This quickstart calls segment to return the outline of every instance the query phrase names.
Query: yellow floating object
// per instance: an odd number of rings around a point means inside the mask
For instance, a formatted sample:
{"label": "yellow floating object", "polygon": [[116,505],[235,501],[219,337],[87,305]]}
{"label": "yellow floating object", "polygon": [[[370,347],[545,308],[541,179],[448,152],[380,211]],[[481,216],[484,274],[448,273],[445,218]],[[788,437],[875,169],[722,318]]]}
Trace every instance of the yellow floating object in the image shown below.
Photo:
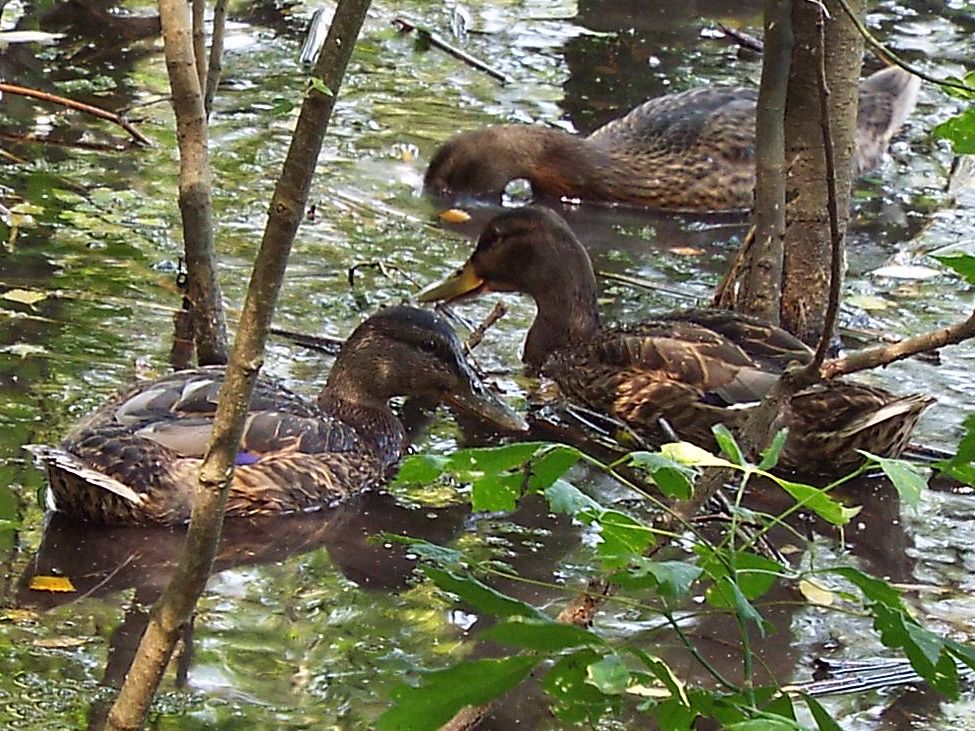
{"label": "yellow floating object", "polygon": [[453,208],[451,209],[447,209],[439,213],[439,217],[443,222],[457,224],[469,221],[471,218],[470,214],[461,209]]}
{"label": "yellow floating object", "polygon": [[31,590],[53,592],[75,592],[76,590],[70,579],[62,576],[35,576],[30,579],[29,587]]}

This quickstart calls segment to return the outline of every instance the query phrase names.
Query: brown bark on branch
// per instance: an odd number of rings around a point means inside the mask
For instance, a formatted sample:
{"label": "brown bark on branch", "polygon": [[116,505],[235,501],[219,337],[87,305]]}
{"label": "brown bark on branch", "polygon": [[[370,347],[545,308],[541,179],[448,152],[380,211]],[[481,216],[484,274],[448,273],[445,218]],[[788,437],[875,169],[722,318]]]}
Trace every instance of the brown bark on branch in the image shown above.
{"label": "brown bark on branch", "polygon": [[196,63],[196,72],[201,90],[206,88],[206,73],[207,69],[206,60],[205,25],[205,13],[206,5],[205,0],[192,0],[191,6],[192,10],[192,40],[194,56]]}
{"label": "brown bark on branch", "polygon": [[5,93],[28,97],[52,103],[89,114],[115,123],[131,135],[138,143],[149,146],[153,143],[129,122],[121,116],[112,112],[87,104],[56,95],[22,86],[0,82],[0,93]]}
{"label": "brown bark on branch", "polygon": [[841,358],[829,360],[822,366],[822,376],[828,379],[889,364],[923,352],[962,342],[975,336],[975,310],[969,318],[959,323],[905,339],[898,343],[874,347],[856,352]]}
{"label": "brown bark on branch", "polygon": [[786,177],[784,121],[793,42],[791,23],[791,0],[765,0],[764,49],[760,93],[762,103],[758,108],[756,120],[756,179],[754,225],[754,237],[738,292],[734,295],[735,309],[761,318],[773,324],[779,324],[783,259],[783,242],[785,235],[785,203]]}
{"label": "brown bark on branch", "polygon": [[[787,191],[787,215],[781,311],[781,325],[808,343],[818,343],[824,325],[833,258],[827,215],[828,200],[818,84],[819,60],[816,50],[820,44],[818,25],[821,9],[818,3],[802,1],[792,4],[794,44],[785,122],[786,136],[786,158],[790,163]],[[858,97],[858,82],[862,51],[862,38],[833,0],[823,0],[830,17],[825,27],[826,79],[831,92],[828,103],[835,154],[836,203],[840,218],[839,229],[844,235],[849,208]],[[854,2],[856,12],[862,13],[860,2]]]}
{"label": "brown bark on branch", "polygon": [[209,59],[209,65],[207,69],[204,102],[205,112],[208,118],[212,111],[213,100],[222,74],[222,62],[228,5],[228,0],[217,0],[214,7],[213,23]]}
{"label": "brown bark on branch", "polygon": [[[305,100],[282,174],[271,202],[269,219],[254,268],[204,463],[201,468],[198,489],[180,565],[153,612],[128,675],[108,717],[107,728],[116,730],[140,728],[182,628],[186,625],[207,580],[218,543],[228,488],[246,413],[262,359],[269,326],[293,240],[303,210],[326,128],[334,106],[334,94],[339,88],[369,4],[369,0],[340,0],[316,72],[334,93],[328,97],[311,89]],[[202,95],[197,83],[197,104],[202,110]],[[162,0],[162,5],[179,5],[178,0]],[[185,4],[181,12],[186,27]]]}
{"label": "brown bark on branch", "polygon": [[216,271],[207,128],[187,5],[177,0],[160,0],[160,10],[166,54],[166,60],[173,96],[180,157],[179,204],[181,212],[188,288],[187,293],[192,308],[195,340],[198,362],[202,365],[227,363],[227,336],[220,289]]}

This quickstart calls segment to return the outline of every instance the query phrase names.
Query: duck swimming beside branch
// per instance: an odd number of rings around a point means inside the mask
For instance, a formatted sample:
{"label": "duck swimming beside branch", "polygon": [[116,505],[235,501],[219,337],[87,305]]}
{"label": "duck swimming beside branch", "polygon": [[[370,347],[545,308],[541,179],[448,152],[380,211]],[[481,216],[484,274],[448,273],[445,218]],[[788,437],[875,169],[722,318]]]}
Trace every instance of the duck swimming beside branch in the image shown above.
{"label": "duck swimming beside branch", "polygon": [[[345,342],[316,401],[311,403],[266,378],[259,377],[247,416],[226,509],[227,516],[307,511],[328,507],[353,494],[380,485],[392,476],[407,446],[403,427],[386,402],[394,396],[419,396],[460,406],[508,430],[524,430],[525,421],[487,391],[465,359],[462,346],[453,330],[436,313],[409,307],[388,307],[361,323]],[[33,445],[29,447],[46,469],[56,509],[102,524],[178,524],[189,520],[199,469],[212,426],[225,368],[216,366],[178,372],[138,385],[108,401],[78,425],[58,448]]]}
{"label": "duck swimming beside branch", "polygon": [[[568,398],[624,422],[655,444],[667,439],[659,420],[664,419],[680,438],[714,450],[713,426],[722,422],[735,433],[790,363],[807,363],[813,354],[806,345],[782,329],[747,316],[721,310],[690,310],[661,315],[652,320],[620,328],[603,328],[598,314],[596,280],[588,254],[564,220],[550,209],[534,206],[504,212],[486,225],[470,258],[454,276],[420,294],[421,301],[452,301],[493,291],[526,293],[534,299],[538,312],[525,340],[523,362],[553,378]],[[918,393],[900,398],[883,389],[847,381],[829,381],[798,392],[788,402],[774,428],[788,427],[789,435],[780,458],[780,466],[810,474],[844,474],[862,463],[861,449],[888,458],[902,453],[921,414],[934,400]]]}
{"label": "duck swimming beside branch", "polygon": [[[712,212],[748,209],[752,204],[755,175],[754,149],[757,90],[707,87],[654,98],[582,138],[557,128],[535,125],[499,125],[457,134],[441,146],[432,159],[425,174],[424,187],[434,195],[451,198],[467,196],[499,199],[509,181],[527,178],[536,197],[630,205],[665,211]],[[879,164],[892,138],[913,110],[921,80],[897,67],[889,67],[875,73],[861,83],[856,138],[855,175],[867,172]]]}

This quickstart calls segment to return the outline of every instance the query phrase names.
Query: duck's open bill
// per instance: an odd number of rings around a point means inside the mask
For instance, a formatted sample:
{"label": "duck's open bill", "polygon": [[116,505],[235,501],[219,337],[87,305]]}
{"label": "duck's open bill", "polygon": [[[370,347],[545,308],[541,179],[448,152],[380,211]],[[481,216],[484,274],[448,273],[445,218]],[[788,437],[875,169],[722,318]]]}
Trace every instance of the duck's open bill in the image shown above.
{"label": "duck's open bill", "polygon": [[444,395],[443,401],[461,410],[472,414],[502,430],[521,432],[527,431],[529,427],[524,418],[512,409],[490,390],[469,367],[467,376],[454,392]]}
{"label": "duck's open bill", "polygon": [[430,286],[423,290],[417,297],[418,301],[425,303],[440,301],[454,301],[469,295],[475,295],[490,291],[485,282],[476,273],[472,264],[468,261],[464,266],[442,282]]}

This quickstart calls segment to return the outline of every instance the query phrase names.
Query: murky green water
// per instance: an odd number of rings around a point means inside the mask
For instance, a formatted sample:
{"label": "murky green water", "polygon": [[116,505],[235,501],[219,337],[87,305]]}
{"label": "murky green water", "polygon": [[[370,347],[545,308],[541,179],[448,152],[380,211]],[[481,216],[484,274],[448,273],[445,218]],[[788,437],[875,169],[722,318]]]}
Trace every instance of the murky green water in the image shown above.
{"label": "murky green water", "polygon": [[[17,520],[18,529],[0,533],[4,578],[0,632],[0,723],[10,728],[73,728],[87,725],[116,682],[178,549],[179,531],[85,530],[58,518],[45,530],[41,475],[23,458],[22,443],[56,442],[74,420],[132,377],[135,367],[166,368],[175,265],[181,249],[176,201],[177,162],[159,39],[126,36],[134,27],[43,21],[41,11],[8,3],[3,20],[67,33],[61,47],[15,46],[0,54],[0,74],[8,80],[70,95],[110,108],[155,101],[132,112],[157,147],[120,153],[0,142],[23,163],[0,160],[0,204],[23,206],[33,219],[0,249],[0,289],[20,288],[48,295],[32,305],[0,301],[0,517]],[[399,302],[467,257],[468,239],[434,225],[433,208],[418,192],[423,169],[438,143],[457,130],[505,120],[558,122],[586,132],[651,95],[707,83],[756,83],[760,64],[700,30],[720,20],[757,30],[762,3],[664,2],[527,2],[468,2],[475,25],[464,46],[517,80],[507,87],[395,32],[389,22],[400,13],[447,32],[442,7],[416,1],[383,3],[373,8],[340,99],[312,194],[316,216],[302,225],[277,316],[279,326],[340,336],[382,303]],[[471,620],[427,585],[410,583],[411,559],[396,548],[364,539],[379,531],[405,532],[503,558],[528,576],[575,587],[587,573],[578,530],[530,503],[511,516],[470,517],[463,494],[417,492],[367,496],[326,516],[232,524],[178,672],[167,677],[153,723],[159,728],[365,728],[383,710],[391,685],[416,670],[484,652],[465,637]],[[938,92],[926,87],[919,108],[882,171],[860,186],[847,292],[872,309],[848,311],[850,322],[904,335],[972,311],[973,292],[948,275],[921,282],[871,276],[880,265],[974,237],[971,190],[953,204],[943,193],[951,154],[926,131],[955,107]],[[224,79],[211,129],[223,287],[229,306],[239,305],[294,114],[274,114],[279,99],[300,100],[305,79],[295,63],[304,7],[282,18],[241,8],[230,33]],[[942,587],[915,600],[920,612],[955,637],[971,639],[974,502],[968,494],[931,492],[918,512],[873,497],[847,538],[868,569],[899,582]],[[566,212],[596,256],[598,269],[633,274],[705,298],[743,235],[741,223],[650,216],[617,211]],[[869,17],[876,33],[931,73],[959,75],[975,50],[964,5],[917,1],[877,3]],[[783,681],[812,656],[860,657],[878,653],[861,623],[790,604],[769,613],[778,633],[760,654]],[[912,361],[870,376],[898,390],[925,390],[940,399],[920,427],[922,440],[950,447],[975,399],[971,374],[975,347],[944,350],[940,368]],[[973,728],[970,703],[948,705],[915,692],[838,701],[848,728],[899,728],[898,713],[907,712],[916,728]],[[526,302],[512,298],[509,315],[489,333],[477,356],[489,370],[518,370],[517,347],[533,312]],[[266,367],[301,392],[316,391],[330,363],[318,354],[275,340]],[[606,309],[622,319],[685,303],[666,294],[607,284]],[[44,112],[63,140],[97,142],[122,138],[119,130],[50,108]],[[644,636],[664,655],[668,644],[648,618],[608,607],[597,622],[611,634]],[[500,712],[492,727],[554,728],[540,703],[520,694]],[[35,108],[9,95],[0,102],[0,125],[9,132],[33,132]],[[723,642],[728,626],[703,620],[692,628],[714,662],[736,665]],[[69,597],[29,591],[26,577],[54,572],[70,576],[78,591]],[[440,417],[421,443],[427,449],[448,450],[460,439],[448,418]],[[565,593],[509,587],[539,606]],[[381,260],[389,276],[365,267],[349,288],[348,267]],[[463,308],[475,322],[492,302]],[[823,539],[820,554],[839,549]],[[518,398],[514,379],[500,379]]]}

